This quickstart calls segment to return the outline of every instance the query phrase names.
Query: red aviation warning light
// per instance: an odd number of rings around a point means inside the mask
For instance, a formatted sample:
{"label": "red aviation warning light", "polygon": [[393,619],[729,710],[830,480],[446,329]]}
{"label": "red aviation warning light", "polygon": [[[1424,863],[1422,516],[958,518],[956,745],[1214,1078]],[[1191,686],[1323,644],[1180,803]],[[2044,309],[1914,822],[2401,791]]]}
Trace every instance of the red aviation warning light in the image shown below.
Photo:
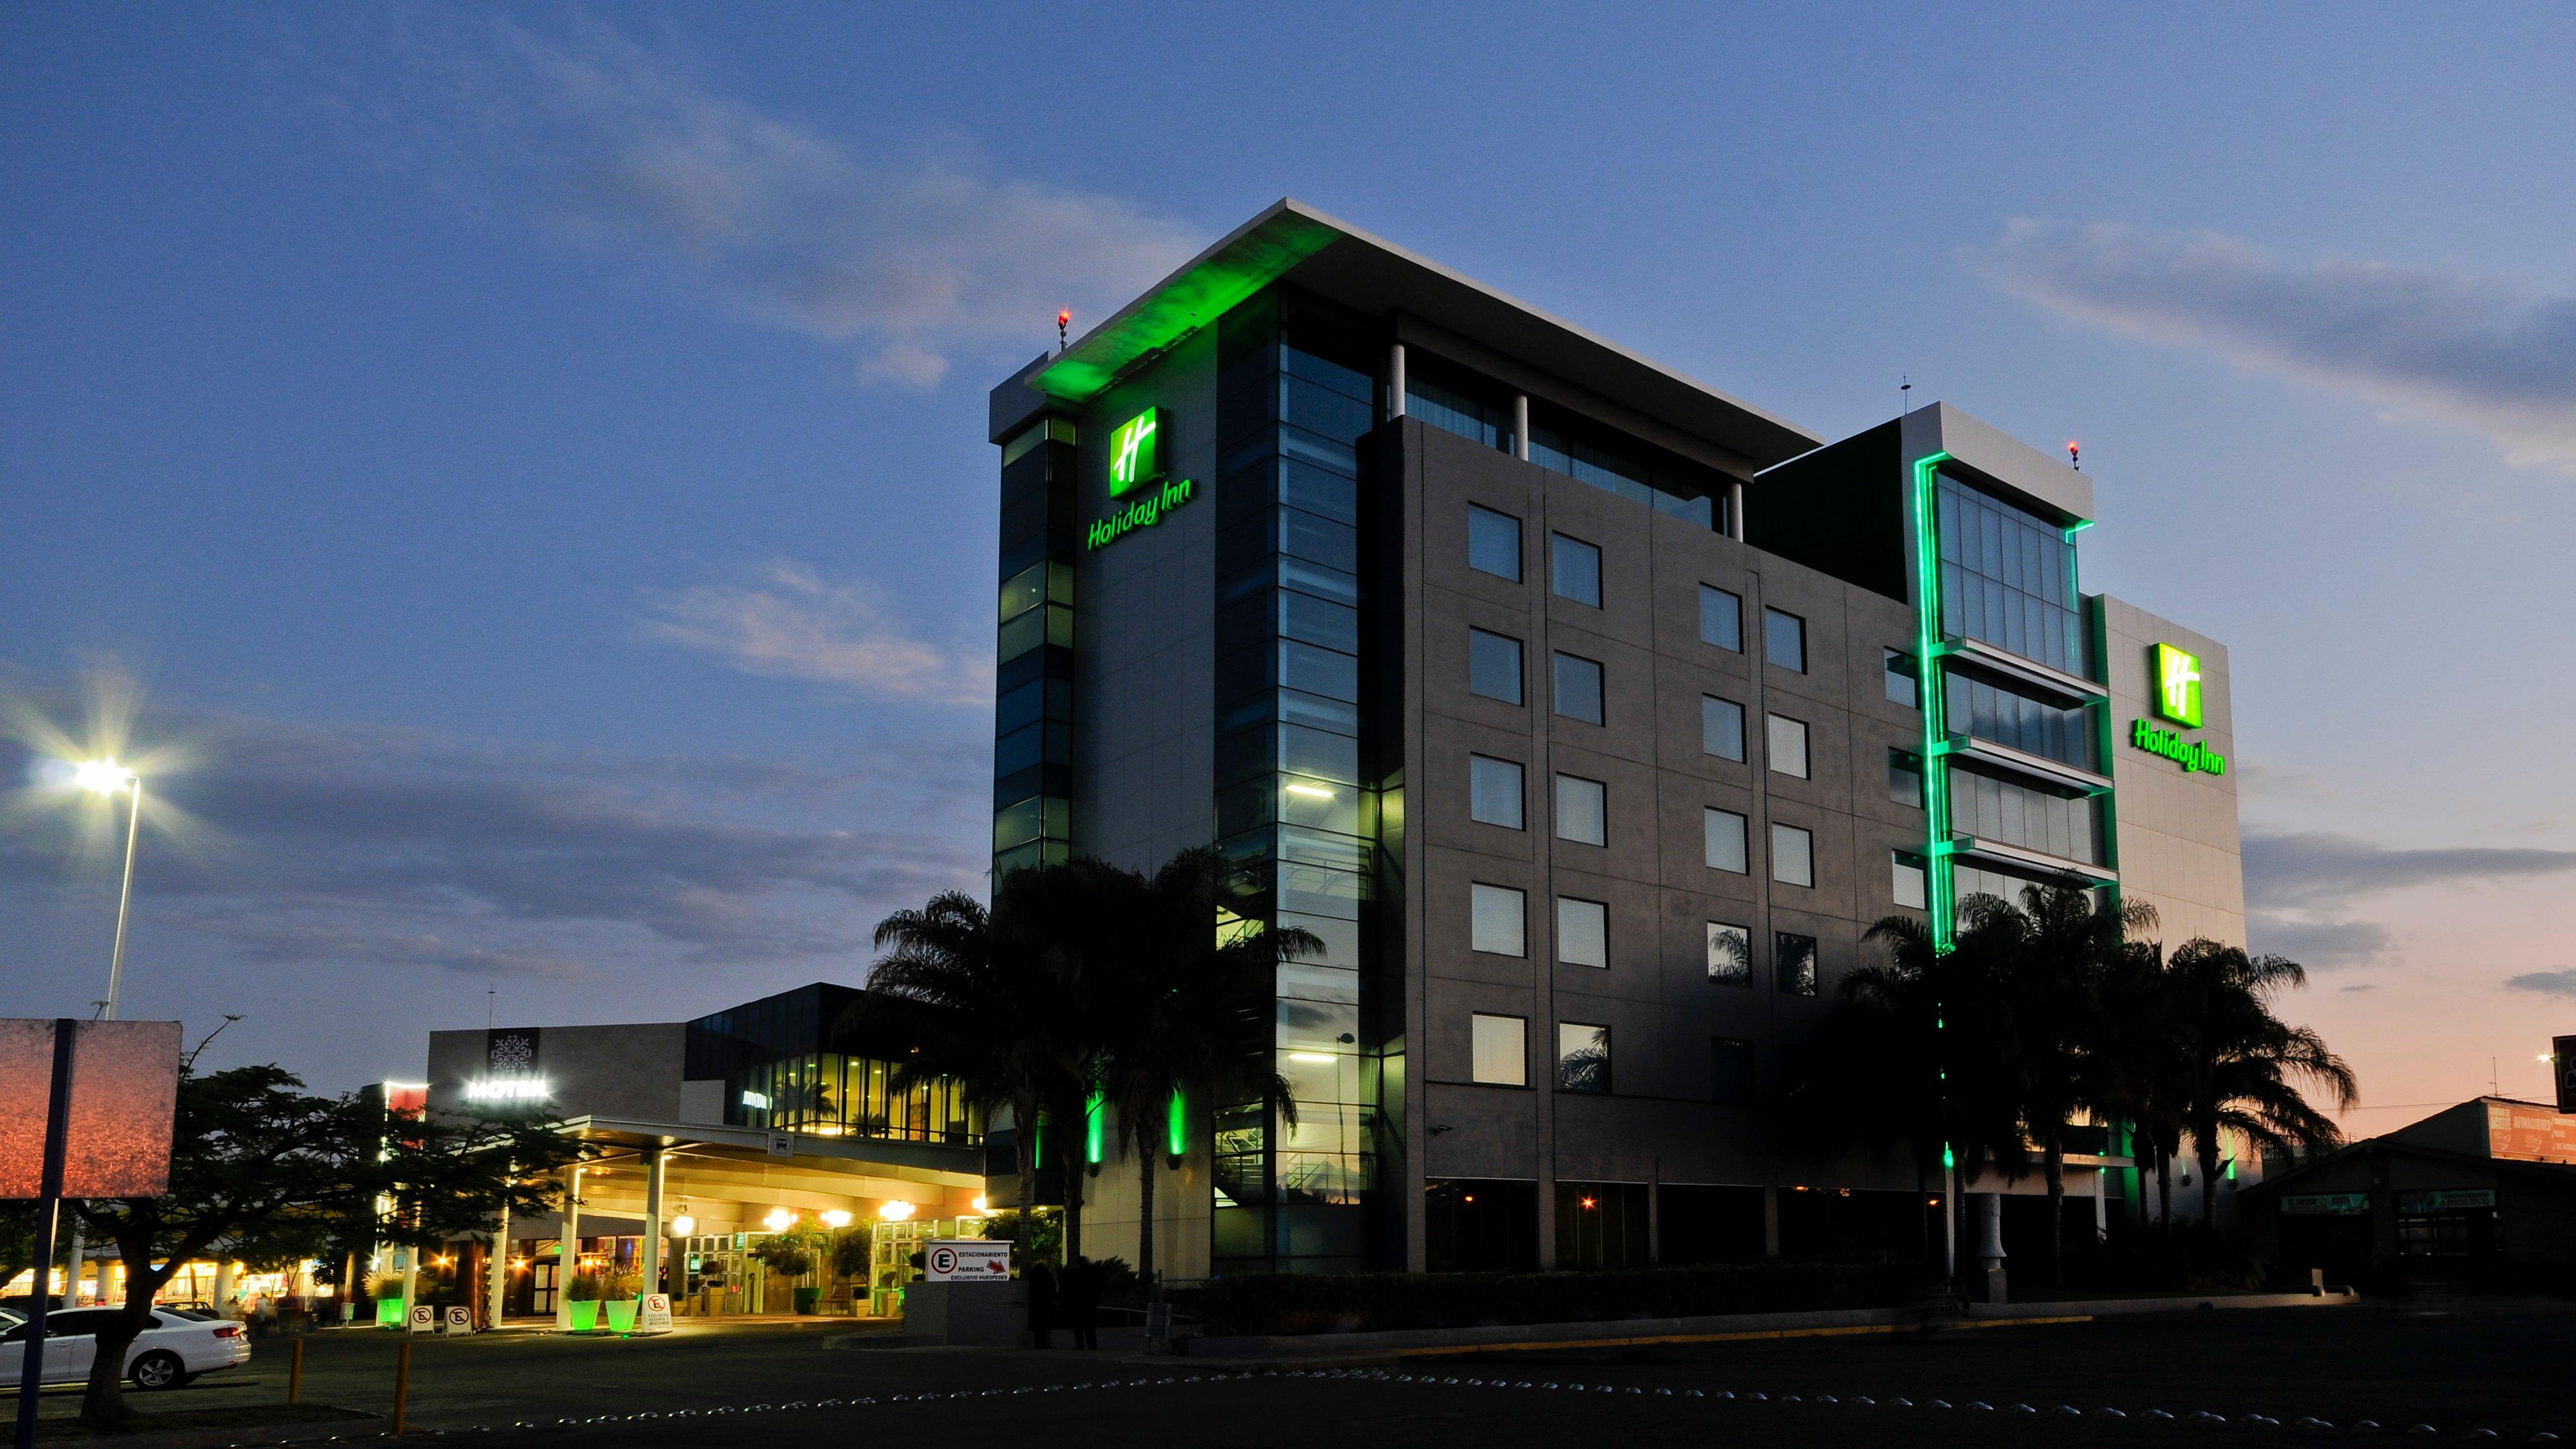
{"label": "red aviation warning light", "polygon": [[2080,471],[2080,443],[2074,440],[2069,440],[2066,445],[2066,449],[2069,453],[2071,466]]}
{"label": "red aviation warning light", "polygon": [[1060,310],[1056,320],[1059,332],[1059,352],[1065,350],[1067,343],[1067,334],[1072,314],[1069,308]]}

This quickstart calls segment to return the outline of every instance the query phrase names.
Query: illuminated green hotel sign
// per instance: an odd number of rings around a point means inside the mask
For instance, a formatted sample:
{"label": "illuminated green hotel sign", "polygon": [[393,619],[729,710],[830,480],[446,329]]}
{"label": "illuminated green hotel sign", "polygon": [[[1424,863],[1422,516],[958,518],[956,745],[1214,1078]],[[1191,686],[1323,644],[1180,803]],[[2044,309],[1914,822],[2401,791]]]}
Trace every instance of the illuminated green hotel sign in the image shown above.
{"label": "illuminated green hotel sign", "polygon": [[1110,441],[1110,497],[1114,502],[1125,498],[1124,504],[1088,526],[1085,551],[1096,551],[1135,532],[1158,524],[1165,514],[1197,497],[1193,479],[1167,480],[1162,461],[1162,429],[1157,408],[1149,408],[1114,429]]}
{"label": "illuminated green hotel sign", "polygon": [[[2203,676],[2197,656],[2161,641],[2151,648],[2151,665],[2156,680],[2151,707],[2156,716],[2190,730],[2203,724]],[[2133,720],[2129,741],[2132,747],[2170,759],[2188,773],[2226,774],[2228,766],[2226,758],[2203,742],[2188,740],[2175,730],[2161,728],[2144,717]]]}
{"label": "illuminated green hotel sign", "polygon": [[2157,643],[2152,650],[2158,690],[2153,708],[2158,716],[2187,728],[2198,728],[2203,724],[2202,677],[2197,657],[2168,643]]}

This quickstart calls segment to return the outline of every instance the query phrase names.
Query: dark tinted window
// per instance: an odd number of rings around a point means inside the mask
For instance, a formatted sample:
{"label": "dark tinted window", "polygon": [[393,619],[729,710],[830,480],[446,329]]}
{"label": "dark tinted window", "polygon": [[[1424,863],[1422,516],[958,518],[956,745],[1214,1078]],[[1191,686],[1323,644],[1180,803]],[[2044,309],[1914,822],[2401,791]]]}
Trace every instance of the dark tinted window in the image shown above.
{"label": "dark tinted window", "polygon": [[1469,505],[1469,566],[1473,569],[1517,582],[1521,579],[1521,521],[1516,517],[1477,505]]}
{"label": "dark tinted window", "polygon": [[1779,991],[1786,994],[1812,997],[1818,995],[1816,956],[1817,943],[1814,937],[1783,932],[1775,934],[1775,977]]}
{"label": "dark tinted window", "polygon": [[1522,680],[1522,646],[1519,640],[1486,631],[1470,628],[1469,688],[1471,693],[1517,705],[1523,703]]}
{"label": "dark tinted window", "polygon": [[1807,670],[1806,654],[1805,621],[1801,617],[1776,609],[1765,608],[1766,660],[1775,666],[1803,673]]}
{"label": "dark tinted window", "polygon": [[1604,723],[1602,666],[1598,662],[1566,654],[1555,654],[1554,659],[1554,709],[1556,714],[1598,725]]}
{"label": "dark tinted window", "polygon": [[1601,606],[1601,550],[1595,545],[1560,534],[1551,536],[1552,589],[1557,596],[1595,607]]}

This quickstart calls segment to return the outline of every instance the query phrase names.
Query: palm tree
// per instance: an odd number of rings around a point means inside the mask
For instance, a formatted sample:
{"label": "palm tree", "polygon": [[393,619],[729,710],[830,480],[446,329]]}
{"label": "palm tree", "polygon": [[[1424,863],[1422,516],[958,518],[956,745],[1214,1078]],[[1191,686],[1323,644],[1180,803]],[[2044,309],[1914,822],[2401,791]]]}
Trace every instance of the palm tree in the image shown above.
{"label": "palm tree", "polygon": [[2115,1088],[2120,1066],[2106,1051],[2112,1032],[2104,1009],[2107,986],[2123,968],[2130,931],[2152,929],[2157,914],[2144,901],[2119,905],[2076,888],[2025,886],[2018,910],[1997,902],[1989,909],[1994,925],[2017,936],[2009,997],[2017,1052],[2015,1063],[2023,1121],[2039,1147],[2049,1209],[2050,1285],[2063,1286],[2064,1162],[2067,1126],[2076,1114],[2099,1107]]}
{"label": "palm tree", "polygon": [[[878,924],[874,940],[887,953],[872,968],[866,992],[836,1024],[845,1035],[893,1023],[910,1033],[918,1049],[895,1064],[888,1090],[901,1093],[944,1075],[964,1097],[987,1110],[1006,1106],[1013,1116],[1022,1224],[1034,1214],[1042,1123],[1079,1124],[1088,1075],[1085,956],[1078,948],[1086,893],[1098,885],[1096,863],[1026,867],[1002,877],[991,909],[962,892],[944,892],[917,910],[897,911]],[[1068,1170],[1065,1254],[1079,1243],[1079,1173]],[[1062,1152],[1059,1161],[1078,1163],[1078,1152]]]}
{"label": "palm tree", "polygon": [[1289,1085],[1273,1066],[1267,1030],[1247,1031],[1247,1006],[1271,997],[1279,963],[1323,950],[1321,939],[1300,928],[1219,930],[1220,908],[1231,904],[1238,868],[1219,851],[1203,846],[1177,853],[1149,881],[1137,876],[1125,896],[1112,995],[1121,1003],[1102,1044],[1102,1089],[1137,1160],[1139,1176],[1139,1270],[1158,1299],[1162,1282],[1157,1263],[1155,1190],[1167,1153],[1170,1114],[1194,1102],[1271,1101],[1288,1125],[1296,1120]]}
{"label": "palm tree", "polygon": [[2259,1148],[2328,1150],[2342,1141],[2339,1126],[2309,1103],[2300,1085],[2324,1090],[2339,1108],[2349,1108],[2359,1097],[2355,1074],[2312,1028],[2288,1026],[2273,1014],[2271,1000],[2280,990],[2305,984],[2302,966],[2279,955],[2250,956],[2241,948],[2197,938],[2171,953],[2163,971],[2175,1031],[2177,1120],[2191,1138],[2201,1174],[2203,1220],[2215,1228],[2216,1179],[2224,1134],[2233,1130]]}
{"label": "palm tree", "polygon": [[1819,1029],[1814,1045],[1837,1060],[1868,1064],[1860,1073],[1816,1073],[1804,1117],[1817,1126],[1839,1121],[1847,1132],[1859,1123],[1883,1144],[1901,1136],[1913,1145],[1921,1185],[1950,1150],[1972,1170],[1982,1157],[2010,1181],[2026,1167],[2026,1140],[2010,1065],[2016,1059],[2008,994],[2019,933],[1993,915],[2001,901],[1976,895],[1962,903],[1961,927],[1950,950],[1937,949],[1930,927],[1919,917],[1899,914],[1882,919],[1864,937],[1887,948],[1886,960],[1854,970],[1841,984],[1844,1001]]}

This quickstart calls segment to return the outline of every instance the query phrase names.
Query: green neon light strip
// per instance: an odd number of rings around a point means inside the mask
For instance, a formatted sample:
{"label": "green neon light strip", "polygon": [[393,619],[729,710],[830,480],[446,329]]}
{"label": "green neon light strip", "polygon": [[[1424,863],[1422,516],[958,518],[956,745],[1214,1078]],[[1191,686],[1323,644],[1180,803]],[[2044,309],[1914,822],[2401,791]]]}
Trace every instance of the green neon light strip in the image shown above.
{"label": "green neon light strip", "polygon": [[1214,320],[1344,235],[1340,230],[1283,205],[1278,206],[1219,243],[1072,346],[1031,380],[1040,391],[1059,399],[1078,402],[1097,396],[1132,366]]}
{"label": "green neon light strip", "polygon": [[1916,562],[1918,585],[1918,669],[1924,725],[1925,795],[1927,818],[1927,902],[1936,952],[1949,950],[1955,939],[1954,863],[1951,855],[1949,773],[1944,748],[1947,738],[1941,656],[1935,651],[1940,635],[1941,578],[1937,539],[1937,468],[1954,455],[1938,451],[1913,463]]}
{"label": "green neon light strip", "polygon": [[1104,1162],[1105,1134],[1105,1097],[1096,1089],[1087,1100],[1085,1111],[1085,1158],[1088,1165],[1097,1166]]}
{"label": "green neon light strip", "polygon": [[1185,1155],[1187,1147],[1187,1109],[1184,1095],[1176,1089],[1172,1094],[1168,1107],[1167,1126],[1168,1154],[1177,1158]]}

